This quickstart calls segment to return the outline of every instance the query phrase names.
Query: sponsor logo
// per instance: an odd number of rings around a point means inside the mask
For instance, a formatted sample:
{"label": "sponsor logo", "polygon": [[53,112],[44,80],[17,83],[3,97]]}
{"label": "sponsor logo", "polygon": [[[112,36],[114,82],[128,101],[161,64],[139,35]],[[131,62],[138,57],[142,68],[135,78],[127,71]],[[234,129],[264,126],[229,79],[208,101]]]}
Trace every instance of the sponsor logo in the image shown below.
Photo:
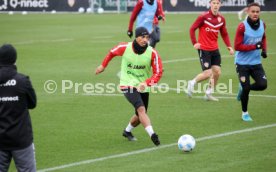
{"label": "sponsor logo", "polygon": [[17,96],[13,96],[15,97],[0,97],[0,102],[8,102],[15,101],[19,101],[19,97]]}
{"label": "sponsor logo", "polygon": [[8,1],[9,0],[3,0],[3,3],[0,4],[0,10],[4,10],[7,9]]}
{"label": "sponsor logo", "polygon": [[210,32],[214,32],[218,33],[220,31],[218,30],[213,29],[208,27],[207,27],[206,26],[205,31]]}
{"label": "sponsor logo", "polygon": [[127,66],[127,68],[132,69],[144,69],[147,67],[144,65],[133,65],[132,63],[128,63]]}
{"label": "sponsor logo", "polygon": [[15,79],[11,79],[13,80],[8,80],[6,83],[2,84],[0,84],[0,87],[15,86],[17,82],[16,81]]}
{"label": "sponsor logo", "polygon": [[222,19],[223,18],[219,17],[217,18],[219,23],[220,23]]}
{"label": "sponsor logo", "polygon": [[143,74],[136,74],[130,71],[127,71],[127,74],[129,74],[137,78],[142,77],[146,76]]}
{"label": "sponsor logo", "polygon": [[133,66],[132,63],[128,63],[127,66],[129,69],[132,69]]}
{"label": "sponsor logo", "polygon": [[204,65],[204,67],[208,68],[209,67],[209,63],[207,62],[205,62]]}
{"label": "sponsor logo", "polygon": [[246,77],[245,76],[241,76],[240,79],[240,81],[244,83],[246,81]]}
{"label": "sponsor logo", "polygon": [[47,8],[48,6],[48,0],[13,0],[7,1],[9,0],[3,0],[3,2],[2,4],[0,0],[0,10],[4,10],[8,9],[8,5],[11,8],[15,9],[18,8]]}

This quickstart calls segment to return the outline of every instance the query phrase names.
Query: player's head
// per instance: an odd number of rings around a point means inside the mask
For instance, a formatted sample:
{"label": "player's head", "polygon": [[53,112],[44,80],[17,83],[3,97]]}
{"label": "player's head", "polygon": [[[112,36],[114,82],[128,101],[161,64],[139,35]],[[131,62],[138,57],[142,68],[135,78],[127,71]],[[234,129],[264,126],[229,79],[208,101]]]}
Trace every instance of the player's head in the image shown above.
{"label": "player's head", "polygon": [[213,14],[217,14],[219,10],[221,5],[221,1],[219,0],[210,0],[210,4],[211,10]]}
{"label": "player's head", "polygon": [[147,45],[149,40],[149,34],[148,30],[144,27],[138,27],[137,29],[136,27],[135,33],[136,41],[139,45],[143,47]]}
{"label": "player's head", "polygon": [[252,3],[248,4],[248,12],[247,10],[248,16],[251,20],[256,21],[259,19],[260,13],[260,7],[259,3]]}
{"label": "player's head", "polygon": [[0,47],[0,65],[11,65],[15,64],[17,56],[17,53],[14,47],[10,44],[5,44]]}

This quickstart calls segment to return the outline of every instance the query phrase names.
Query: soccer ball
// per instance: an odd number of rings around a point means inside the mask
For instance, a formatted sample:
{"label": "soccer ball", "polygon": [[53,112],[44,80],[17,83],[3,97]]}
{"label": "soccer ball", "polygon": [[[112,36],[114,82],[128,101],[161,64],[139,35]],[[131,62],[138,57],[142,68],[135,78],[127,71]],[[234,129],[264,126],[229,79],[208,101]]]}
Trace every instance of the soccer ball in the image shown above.
{"label": "soccer ball", "polygon": [[97,9],[97,11],[100,15],[101,14],[104,12],[104,9],[100,7],[100,8]]}
{"label": "soccer ball", "polygon": [[195,148],[196,144],[194,137],[188,134],[184,134],[186,135],[182,135],[178,140],[178,146],[179,150],[183,151],[184,152],[189,152],[193,150]]}

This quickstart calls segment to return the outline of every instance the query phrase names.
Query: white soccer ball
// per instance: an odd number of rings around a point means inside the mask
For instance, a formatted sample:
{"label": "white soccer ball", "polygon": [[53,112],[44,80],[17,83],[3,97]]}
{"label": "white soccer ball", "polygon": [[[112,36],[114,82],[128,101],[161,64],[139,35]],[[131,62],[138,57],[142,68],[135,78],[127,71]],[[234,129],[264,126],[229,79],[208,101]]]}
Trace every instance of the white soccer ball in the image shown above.
{"label": "white soccer ball", "polygon": [[78,10],[79,13],[84,13],[85,11],[86,10],[82,7],[81,6]]}
{"label": "white soccer ball", "polygon": [[184,134],[186,135],[182,135],[178,140],[178,146],[179,150],[186,152],[190,152],[191,151],[195,148],[196,144],[194,137],[188,134]]}
{"label": "white soccer ball", "polygon": [[91,8],[87,8],[86,11],[87,13],[91,13],[92,11],[92,9]]}
{"label": "white soccer ball", "polygon": [[97,9],[97,11],[100,15],[101,14],[104,12],[104,9],[100,7],[100,8]]}

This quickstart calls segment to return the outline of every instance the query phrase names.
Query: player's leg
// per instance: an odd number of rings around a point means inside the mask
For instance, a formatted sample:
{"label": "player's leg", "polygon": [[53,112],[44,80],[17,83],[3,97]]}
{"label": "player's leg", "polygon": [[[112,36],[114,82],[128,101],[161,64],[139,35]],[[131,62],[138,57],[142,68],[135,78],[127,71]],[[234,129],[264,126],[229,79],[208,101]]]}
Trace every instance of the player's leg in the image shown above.
{"label": "player's leg", "polygon": [[192,96],[195,84],[210,78],[212,74],[211,65],[211,60],[209,52],[202,50],[198,50],[199,57],[202,70],[202,72],[197,75],[193,80],[188,81],[187,95],[191,98]]}
{"label": "player's leg", "polygon": [[221,56],[219,50],[215,50],[215,51],[210,52],[211,56],[211,68],[212,74],[209,81],[209,85],[206,91],[205,99],[209,101],[218,101],[218,99],[212,96],[213,91],[214,93],[215,87],[221,74]]}
{"label": "player's leg", "polygon": [[[160,141],[157,134],[155,133],[151,124],[149,116],[147,114],[148,105],[149,101],[149,93],[140,93],[144,106],[144,108],[138,108],[137,110],[139,115],[139,119],[143,125],[146,131],[151,138],[152,142],[156,145],[158,146],[160,143]],[[141,111],[141,112],[138,111],[142,110]]]}
{"label": "player's leg", "polygon": [[238,74],[240,85],[242,89],[242,91],[240,93],[240,97],[242,109],[242,119],[245,121],[252,121],[252,119],[249,114],[248,111],[249,94],[250,92],[250,66],[246,65],[237,65],[236,69]]}
{"label": "player's leg", "polygon": [[250,89],[250,90],[259,91],[265,90],[267,87],[267,80],[264,69],[263,68],[261,64],[257,65],[251,67],[253,67],[252,71],[253,70],[251,74],[252,77],[255,81],[255,83],[251,84]]}
{"label": "player's leg", "polygon": [[9,167],[11,162],[12,156],[11,152],[9,151],[4,151],[0,150],[0,172],[8,172]]}
{"label": "player's leg", "polygon": [[26,171],[31,172],[36,172],[36,166],[35,153],[34,144],[32,144],[26,148],[20,150],[12,151],[12,154],[17,170],[20,172]]}
{"label": "player's leg", "polygon": [[[137,139],[133,136],[132,131],[135,127],[139,125],[140,123],[137,111],[135,109],[135,113],[131,118],[127,126],[123,131],[123,133],[122,135],[128,139],[130,141],[136,141]],[[124,94],[124,95],[129,102],[134,106],[136,98],[135,97],[135,96],[139,96],[137,92],[133,92],[135,91],[131,88],[125,88],[127,89],[122,89],[122,91]]]}
{"label": "player's leg", "polygon": [[[160,142],[157,135],[154,132],[152,127],[151,122],[148,116],[146,111],[148,106],[149,93],[139,93],[135,88],[133,89],[123,90],[124,94],[127,99],[134,107],[138,118],[134,117],[131,119],[138,119],[141,124],[142,124],[156,146],[160,144]],[[131,132],[127,132],[124,129],[123,136],[128,138],[131,141],[136,140],[136,139],[132,134]]]}
{"label": "player's leg", "polygon": [[154,49],[156,45],[160,40],[160,27],[158,25],[154,25],[153,27],[153,31],[150,35],[150,47],[151,45]]}

